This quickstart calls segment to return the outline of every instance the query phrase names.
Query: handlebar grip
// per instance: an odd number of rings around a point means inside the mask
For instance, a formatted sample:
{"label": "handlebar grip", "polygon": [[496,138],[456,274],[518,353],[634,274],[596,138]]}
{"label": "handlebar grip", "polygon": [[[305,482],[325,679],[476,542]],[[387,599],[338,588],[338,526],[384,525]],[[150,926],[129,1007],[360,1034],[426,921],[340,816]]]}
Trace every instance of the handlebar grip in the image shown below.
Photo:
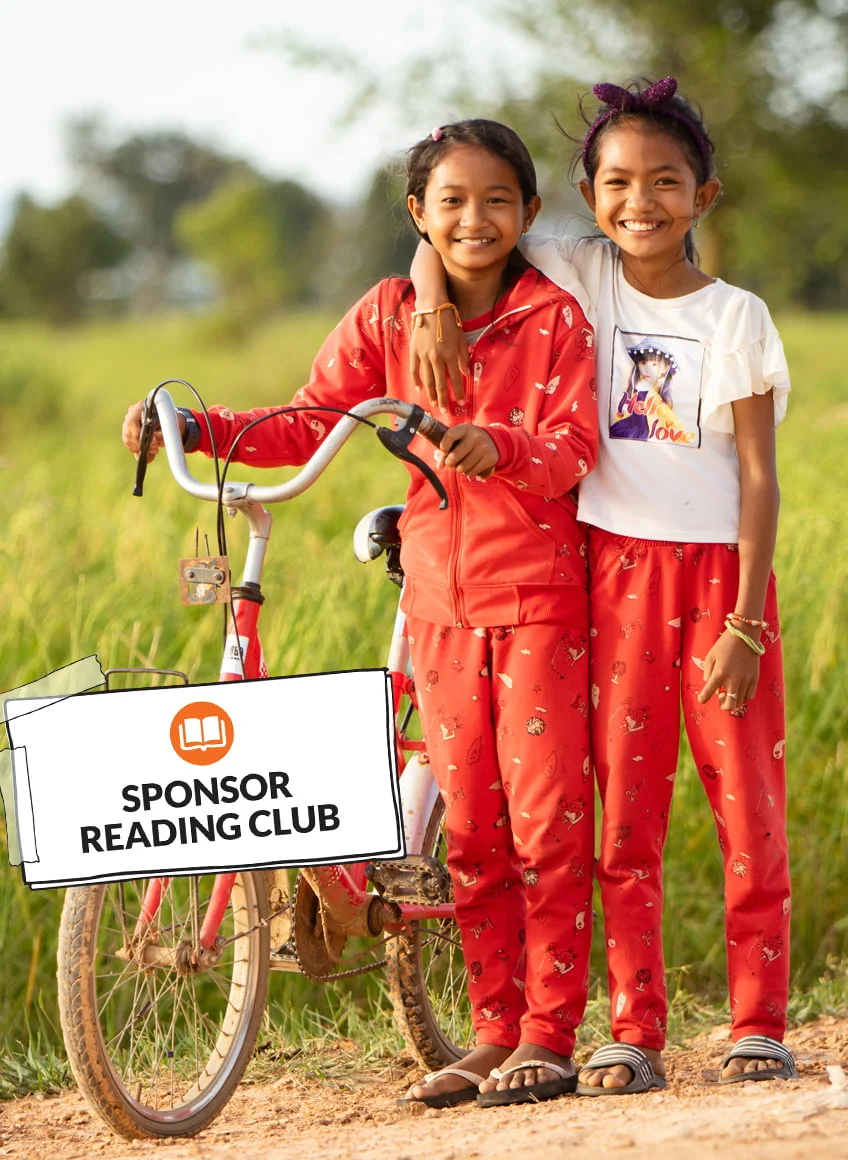
{"label": "handlebar grip", "polygon": [[423,416],[419,424],[418,433],[428,440],[432,445],[438,448],[444,436],[450,428],[426,412]]}

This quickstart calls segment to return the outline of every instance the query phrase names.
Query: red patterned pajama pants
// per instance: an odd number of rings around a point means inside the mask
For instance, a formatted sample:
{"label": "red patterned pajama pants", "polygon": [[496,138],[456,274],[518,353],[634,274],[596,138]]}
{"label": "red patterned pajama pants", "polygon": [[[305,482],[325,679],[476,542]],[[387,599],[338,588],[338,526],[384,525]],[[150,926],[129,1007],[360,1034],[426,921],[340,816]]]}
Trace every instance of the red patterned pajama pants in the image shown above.
{"label": "red patterned pajama pants", "polygon": [[678,757],[681,703],[686,734],[715,820],[724,866],[728,979],[734,1040],[752,1033],[783,1039],[788,991],[790,886],[785,823],[784,688],[774,578],[770,580],[764,618],[769,623],[756,694],[741,718],[720,709],[716,695],[704,706],[696,698],[704,683],[703,660],[722,631],[725,615],[735,609],[740,559],[735,545],[663,543],[626,538],[592,528],[590,536],[591,614],[592,742],[603,811],[601,852],[597,867],[605,919],[613,1036],[618,1041],[655,1049],[664,1047],[667,1004],[662,943],[662,857]]}
{"label": "red patterned pajama pants", "polygon": [[547,624],[481,629],[442,627],[409,617],[408,628],[419,705],[429,755],[446,807],[448,862],[454,885],[457,918],[467,967],[477,1042],[513,1048],[520,1042],[531,1043],[570,1057],[585,1005],[592,920],[593,795],[588,738],[588,630]]}

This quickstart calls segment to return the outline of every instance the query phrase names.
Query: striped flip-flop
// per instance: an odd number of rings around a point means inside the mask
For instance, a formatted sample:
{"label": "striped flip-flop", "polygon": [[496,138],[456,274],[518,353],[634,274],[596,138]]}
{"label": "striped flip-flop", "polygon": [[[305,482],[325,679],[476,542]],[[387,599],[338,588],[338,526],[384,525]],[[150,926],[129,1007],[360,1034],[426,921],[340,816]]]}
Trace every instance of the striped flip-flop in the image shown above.
{"label": "striped flip-flop", "polygon": [[777,1078],[784,1079],[798,1078],[796,1063],[792,1054],[783,1043],[766,1036],[758,1035],[750,1035],[742,1038],[735,1043],[732,1050],[722,1062],[722,1069],[733,1059],[769,1059],[781,1062],[779,1067],[739,1073],[731,1076],[720,1076],[718,1082],[723,1085],[741,1082],[755,1082]]}
{"label": "striped flip-flop", "polygon": [[622,1065],[628,1067],[633,1073],[633,1078],[627,1085],[619,1087],[605,1087],[579,1083],[576,1090],[578,1095],[591,1096],[626,1095],[643,1093],[653,1089],[664,1089],[667,1085],[666,1078],[656,1072],[649,1058],[642,1049],[633,1045],[615,1042],[604,1046],[596,1051],[587,1063],[579,1069],[580,1073],[588,1069],[609,1068]]}

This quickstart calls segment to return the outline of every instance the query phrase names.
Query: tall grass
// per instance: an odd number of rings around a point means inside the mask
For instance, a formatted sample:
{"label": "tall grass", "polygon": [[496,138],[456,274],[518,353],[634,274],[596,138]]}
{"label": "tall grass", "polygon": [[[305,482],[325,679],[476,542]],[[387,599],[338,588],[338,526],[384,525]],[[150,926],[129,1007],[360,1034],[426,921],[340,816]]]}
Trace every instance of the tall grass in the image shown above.
{"label": "tall grass", "polygon": [[[283,402],[295,392],[331,319],[303,315],[270,325],[242,349],[210,348],[190,320],[117,324],[58,334],[33,326],[0,327],[0,480],[4,484],[0,542],[0,690],[11,688],[93,652],[105,666],[154,665],[185,670],[194,681],[215,679],[222,624],[216,612],[179,605],[176,560],[193,553],[196,530],[214,544],[214,509],[178,492],[163,464],[153,464],[142,501],[131,496],[134,462],[120,445],[119,428],[126,406],[170,374],[191,380],[208,401],[243,406]],[[831,961],[848,958],[848,803],[845,738],[848,734],[848,594],[844,563],[848,521],[845,455],[848,415],[842,353],[845,318],[789,317],[781,325],[796,384],[789,419],[778,436],[783,504],[777,559],[788,688],[789,823],[794,872],[793,976],[799,992],[811,986]],[[392,616],[394,591],[376,567],[362,569],[350,552],[350,534],[361,513],[403,497],[406,475],[363,431],[310,494],[277,511],[266,581],[263,637],[269,666],[277,674],[382,664]],[[721,872],[712,819],[690,759],[682,757],[668,849],[666,942],[673,987],[708,1000],[724,994]],[[28,890],[0,857],[1,1049],[49,1061],[62,1051],[56,1026],[55,951],[61,892]],[[330,1002],[297,979],[274,980],[270,1023],[283,1025],[282,1007]],[[357,984],[350,993],[354,1007],[370,1004],[379,991]],[[245,540],[237,520],[228,527],[234,560]],[[602,974],[602,946],[597,946],[594,969]]]}

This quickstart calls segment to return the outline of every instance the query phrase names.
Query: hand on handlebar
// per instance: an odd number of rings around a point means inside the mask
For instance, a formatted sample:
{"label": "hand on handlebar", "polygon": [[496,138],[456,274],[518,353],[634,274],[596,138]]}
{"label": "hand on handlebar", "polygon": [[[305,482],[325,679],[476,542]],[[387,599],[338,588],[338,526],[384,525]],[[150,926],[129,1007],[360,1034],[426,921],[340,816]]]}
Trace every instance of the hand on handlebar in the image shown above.
{"label": "hand on handlebar", "polygon": [[[122,440],[125,446],[138,458],[140,447],[140,438],[142,422],[143,403],[141,401],[130,406],[123,421],[122,432]],[[147,461],[151,462],[164,445],[162,434],[157,425],[151,436],[147,454]],[[177,419],[181,436],[184,432],[186,424],[184,416],[177,411]]]}
{"label": "hand on handlebar", "polygon": [[450,428],[444,435],[440,443],[439,448],[443,455],[442,465],[470,477],[483,480],[491,475],[498,463],[499,453],[493,440],[485,429],[468,423],[463,423]]}

